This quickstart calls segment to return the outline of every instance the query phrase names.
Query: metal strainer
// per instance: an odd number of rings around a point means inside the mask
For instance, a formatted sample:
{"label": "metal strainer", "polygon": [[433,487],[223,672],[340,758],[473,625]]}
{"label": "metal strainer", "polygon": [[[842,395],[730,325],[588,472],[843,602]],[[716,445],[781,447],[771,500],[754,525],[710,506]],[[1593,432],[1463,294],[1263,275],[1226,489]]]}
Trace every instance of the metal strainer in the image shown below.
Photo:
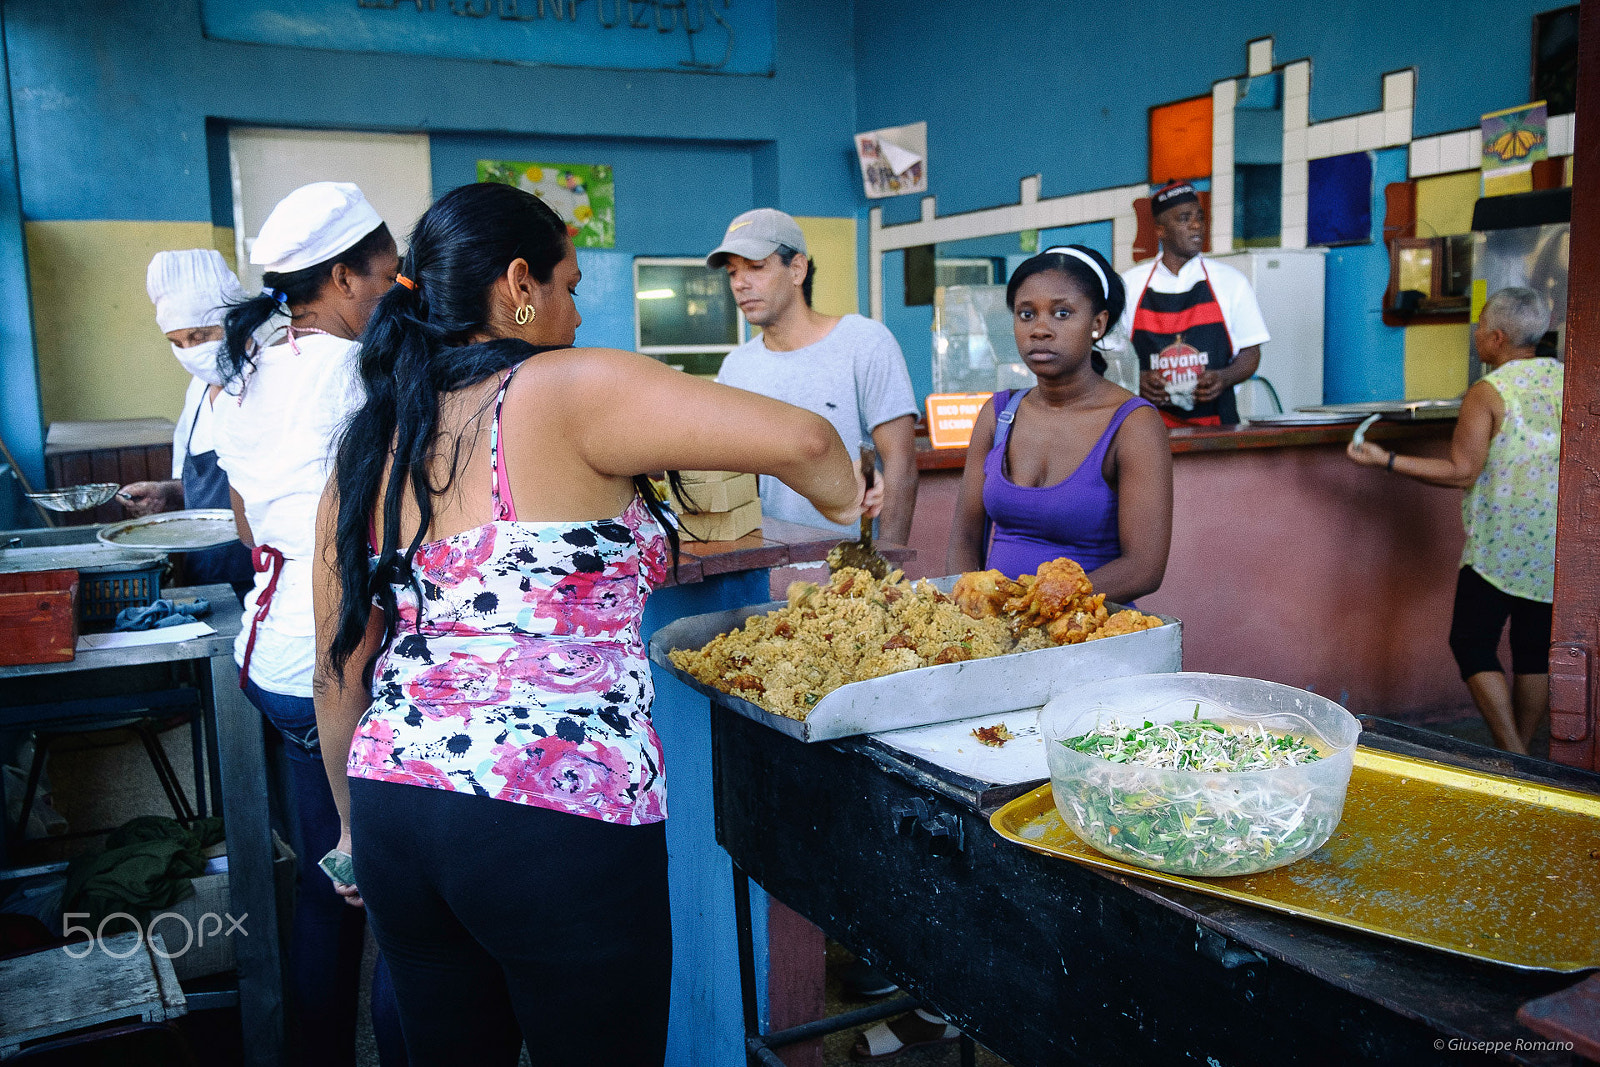
{"label": "metal strainer", "polygon": [[39,492],[26,492],[25,496],[39,505],[50,510],[60,512],[73,512],[91,509],[106,503],[112,499],[120,488],[119,483],[107,482],[82,485]]}

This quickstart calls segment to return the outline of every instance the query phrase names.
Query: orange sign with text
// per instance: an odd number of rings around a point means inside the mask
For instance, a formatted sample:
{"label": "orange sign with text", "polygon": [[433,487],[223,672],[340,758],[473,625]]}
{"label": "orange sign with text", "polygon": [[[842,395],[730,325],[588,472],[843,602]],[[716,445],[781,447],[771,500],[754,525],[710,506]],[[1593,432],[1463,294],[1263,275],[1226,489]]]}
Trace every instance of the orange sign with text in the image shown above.
{"label": "orange sign with text", "polygon": [[931,445],[935,448],[959,448],[968,446],[979,411],[992,393],[973,393],[969,394],[931,394],[926,397],[927,421]]}

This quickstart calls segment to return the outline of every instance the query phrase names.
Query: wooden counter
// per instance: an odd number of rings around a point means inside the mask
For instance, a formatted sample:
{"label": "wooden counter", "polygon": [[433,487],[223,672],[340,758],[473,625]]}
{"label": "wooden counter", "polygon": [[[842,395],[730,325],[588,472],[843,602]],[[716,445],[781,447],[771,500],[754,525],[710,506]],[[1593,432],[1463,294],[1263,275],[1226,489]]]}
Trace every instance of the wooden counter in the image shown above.
{"label": "wooden counter", "polygon": [[[1353,710],[1416,722],[1471,712],[1470,697],[1457,672],[1446,641],[1462,543],[1461,491],[1427,486],[1380,469],[1358,467],[1343,452],[1354,425],[1321,427],[1194,428],[1174,431],[1174,529],[1165,581],[1139,605],[1184,621],[1184,668],[1263,678],[1322,692]],[[923,472],[909,545],[919,553],[905,569],[913,577],[942,575],[965,450],[953,450]],[[1446,455],[1454,420],[1375,424],[1368,437],[1405,454]]]}
{"label": "wooden counter", "polygon": [[[829,551],[844,538],[836,533],[773,519],[764,519],[760,529],[744,537],[730,541],[682,541],[676,584],[684,585],[699,582],[711,576],[782,567],[825,560]],[[906,562],[917,554],[907,547],[880,544],[878,548],[884,557],[894,562]]]}
{"label": "wooden counter", "polygon": [[[1172,454],[1335,444],[1348,442],[1357,423],[1296,427],[1264,425],[1183,428],[1170,431]],[[1433,438],[1453,431],[1455,419],[1434,419],[1415,422],[1378,422],[1367,432],[1367,439],[1383,442],[1397,442]],[[965,467],[967,448],[933,449],[925,438],[918,438],[918,471],[960,470]]]}

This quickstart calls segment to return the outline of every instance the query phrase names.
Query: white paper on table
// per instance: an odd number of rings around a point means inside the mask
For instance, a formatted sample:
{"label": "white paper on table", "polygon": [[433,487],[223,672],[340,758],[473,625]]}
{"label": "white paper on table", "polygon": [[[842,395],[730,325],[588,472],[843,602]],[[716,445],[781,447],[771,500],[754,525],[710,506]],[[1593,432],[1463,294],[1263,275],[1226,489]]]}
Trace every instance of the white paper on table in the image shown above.
{"label": "white paper on table", "polygon": [[143,631],[102,633],[81,635],[76,646],[77,651],[90,651],[179,642],[194,639],[217,633],[213,627],[203,621]]}
{"label": "white paper on table", "polygon": [[[1030,708],[1006,713],[997,713],[951,722],[873,734],[874,739],[945,768],[985,782],[1002,785],[1019,784],[1049,777],[1045,740],[1039,726],[1039,708]],[[986,745],[973,734],[974,729],[1004,725],[1014,738],[997,747]]]}

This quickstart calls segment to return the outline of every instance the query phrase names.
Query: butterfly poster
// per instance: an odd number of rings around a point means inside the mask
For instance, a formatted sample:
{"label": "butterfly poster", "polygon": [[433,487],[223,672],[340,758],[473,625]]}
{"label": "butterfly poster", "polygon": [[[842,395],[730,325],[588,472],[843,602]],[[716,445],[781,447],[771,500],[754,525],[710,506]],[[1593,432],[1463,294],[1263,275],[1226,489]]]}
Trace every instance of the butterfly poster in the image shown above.
{"label": "butterfly poster", "polygon": [[1532,191],[1532,165],[1548,157],[1547,106],[1545,100],[1484,115],[1481,120],[1482,142],[1482,196],[1493,196]]}

